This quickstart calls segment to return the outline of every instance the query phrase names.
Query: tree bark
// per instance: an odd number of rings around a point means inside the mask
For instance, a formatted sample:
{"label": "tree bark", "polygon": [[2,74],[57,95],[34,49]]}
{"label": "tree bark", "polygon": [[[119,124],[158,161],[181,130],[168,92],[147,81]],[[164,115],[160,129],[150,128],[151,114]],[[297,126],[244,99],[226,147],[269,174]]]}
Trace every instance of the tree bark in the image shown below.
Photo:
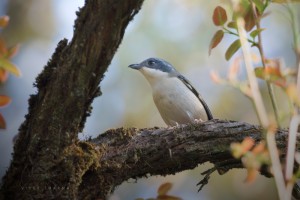
{"label": "tree bark", "polygon": [[58,45],[52,58],[48,63],[44,70],[36,79],[37,94],[30,97],[29,104],[29,112],[24,123],[20,126],[18,137],[14,147],[13,160],[3,180],[1,192],[2,198],[9,199],[33,199],[37,198],[46,199],[62,198],[75,199],[78,194],[77,189],[81,181],[82,175],[93,165],[94,158],[89,150],[77,145],[77,135],[82,129],[86,118],[91,110],[90,105],[94,98],[101,94],[98,86],[122,39],[126,27],[141,7],[143,0],[87,0],[84,7],[77,13],[78,17],[75,23],[74,35],[72,41],[68,43],[66,39],[62,40]]}
{"label": "tree bark", "polygon": [[[38,91],[37,95],[32,95],[29,101],[29,111],[24,122],[19,129],[18,139],[15,144],[12,162],[3,180],[0,195],[0,199],[106,199],[116,186],[128,179],[142,177],[148,174],[155,175],[162,175],[173,174],[188,169],[192,169],[198,165],[208,161],[214,163],[219,173],[224,173],[231,168],[242,167],[240,161],[232,158],[228,148],[232,142],[239,142],[249,135],[258,142],[261,140],[262,131],[260,127],[240,122],[216,120],[167,129],[163,128],[141,129],[130,128],[126,129],[122,128],[109,131],[90,141],[78,141],[78,134],[82,129],[86,118],[91,110],[90,105],[94,98],[101,94],[98,86],[122,39],[125,29],[129,22],[139,10],[143,2],[142,0],[129,0],[125,1],[113,0],[88,0],[85,5],[78,13],[78,18],[75,23],[74,37],[70,43],[66,40],[62,40],[42,73],[37,77],[36,84]],[[286,150],[287,130],[278,130],[276,136],[281,156],[285,155]],[[268,174],[267,170],[262,173]]]}

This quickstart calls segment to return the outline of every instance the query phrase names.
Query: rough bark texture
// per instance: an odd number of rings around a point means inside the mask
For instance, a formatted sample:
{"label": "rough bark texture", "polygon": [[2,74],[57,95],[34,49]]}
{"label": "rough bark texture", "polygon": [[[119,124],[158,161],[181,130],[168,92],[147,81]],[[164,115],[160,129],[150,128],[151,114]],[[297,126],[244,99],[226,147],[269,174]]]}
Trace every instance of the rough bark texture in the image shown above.
{"label": "rough bark texture", "polygon": [[37,79],[36,84],[38,91],[37,95],[32,95],[29,101],[29,111],[25,121],[19,129],[19,137],[14,147],[14,153],[12,162],[3,180],[2,191],[2,197],[7,199],[62,198],[75,199],[78,193],[77,188],[81,181],[81,177],[93,164],[95,151],[87,146],[82,146],[77,143],[77,135],[82,129],[86,118],[89,114],[92,100],[101,93],[98,86],[122,39],[125,29],[129,22],[139,10],[142,4],[143,0],[87,0],[84,7],[77,13],[78,17],[75,23],[74,37],[70,43],[65,39],[60,42],[52,58]]}
{"label": "rough bark texture", "polygon": [[[126,26],[140,8],[143,0],[88,0],[85,5],[78,13],[78,19],[76,19],[74,37],[69,44],[66,39],[60,42],[52,58],[37,79],[36,84],[38,91],[37,95],[32,95],[29,101],[29,112],[19,130],[19,136],[14,147],[14,153],[12,162],[3,180],[0,195],[0,199],[106,199],[116,186],[128,179],[150,175],[164,175],[171,174],[196,167],[197,165],[208,161],[214,163],[219,172],[223,173],[232,168],[241,167],[240,161],[233,159],[228,150],[231,142],[242,141],[244,137],[250,136],[258,142],[261,138],[261,129],[256,126],[238,122],[216,120],[169,129],[161,129],[157,128],[140,130],[132,128],[111,130],[95,139],[88,141],[78,141],[77,134],[82,130],[85,120],[89,113],[92,100],[101,93],[98,86],[123,36]],[[287,131],[280,129],[276,135],[281,156],[285,155]]]}

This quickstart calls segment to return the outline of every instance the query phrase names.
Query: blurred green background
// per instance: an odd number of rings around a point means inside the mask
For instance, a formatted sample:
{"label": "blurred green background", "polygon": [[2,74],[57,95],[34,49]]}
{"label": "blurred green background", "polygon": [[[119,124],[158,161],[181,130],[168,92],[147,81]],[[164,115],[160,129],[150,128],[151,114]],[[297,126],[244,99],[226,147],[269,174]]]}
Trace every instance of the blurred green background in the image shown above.
{"label": "blurred green background", "polygon": [[[169,0],[153,1],[147,0],[144,4],[142,9],[127,28],[123,41],[117,52],[101,85],[103,95],[94,101],[92,116],[88,118],[85,129],[79,137],[83,139],[90,136],[94,137],[108,129],[120,127],[143,127],[166,126],[158,113],[152,100],[151,89],[142,74],[128,68],[129,64],[136,63],[150,57],[160,57],[170,62],[183,74],[189,79],[202,95],[210,107],[215,118],[237,120],[256,124],[257,120],[251,102],[238,91],[230,87],[213,83],[209,75],[212,70],[218,71],[222,76],[226,77],[230,63],[225,60],[224,55],[227,48],[236,38],[232,36],[226,36],[220,45],[212,51],[212,55],[208,56],[208,48],[210,40],[217,29],[211,21],[213,10],[217,5],[223,5],[230,13],[230,9],[226,1],[186,0]],[[11,20],[9,25],[1,34],[10,44],[21,43],[20,53],[12,60],[21,69],[23,76],[19,78],[11,76],[6,84],[0,86],[0,94],[9,95],[13,100],[9,106],[1,110],[7,122],[7,130],[0,130],[0,175],[3,176],[10,162],[12,150],[12,139],[15,135],[27,112],[27,100],[30,94],[36,93],[36,89],[32,85],[36,77],[51,56],[59,40],[64,38],[71,39],[73,32],[73,25],[76,17],[75,12],[84,4],[84,0],[29,0],[25,1],[15,0],[0,0],[0,15],[8,14]],[[215,173],[202,191],[198,193],[196,184],[202,179],[200,173],[213,166],[208,163],[191,170],[165,177],[151,177],[146,179],[130,180],[118,187],[110,199],[114,200],[156,197],[156,189],[164,182],[172,182],[174,186],[170,193],[186,199],[217,199],[267,199],[273,200],[278,198],[273,180],[260,176],[251,184],[244,182],[246,175],[246,170],[232,170],[221,176]],[[263,33],[263,43],[266,56],[270,58],[282,58],[288,67],[294,67],[295,59],[292,49],[292,35],[286,11],[283,5],[272,5],[269,9],[270,15],[262,21],[262,27],[267,29]],[[283,117],[287,111],[287,102],[280,90],[276,90],[276,95],[280,101],[280,113]],[[245,74],[242,70],[239,74],[239,79],[245,79]],[[270,108],[269,98],[265,98],[266,106]],[[261,82],[262,91],[265,91],[265,85]],[[299,11],[299,5],[292,6]],[[240,56],[242,52],[238,52],[236,56]]]}

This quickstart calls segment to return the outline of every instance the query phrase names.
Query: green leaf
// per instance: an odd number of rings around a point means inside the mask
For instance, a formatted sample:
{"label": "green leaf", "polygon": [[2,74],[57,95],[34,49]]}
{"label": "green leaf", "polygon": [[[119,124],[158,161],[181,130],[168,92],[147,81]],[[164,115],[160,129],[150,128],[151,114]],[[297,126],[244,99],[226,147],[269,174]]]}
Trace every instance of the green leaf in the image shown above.
{"label": "green leaf", "polygon": [[21,73],[19,69],[13,64],[8,60],[4,58],[0,58],[0,68],[2,68],[7,71],[15,75],[16,76],[21,76]]}
{"label": "green leaf", "polygon": [[237,29],[237,25],[236,21],[232,21],[228,23],[227,26],[228,28]]}
{"label": "green leaf", "polygon": [[221,26],[225,24],[227,20],[227,16],[226,12],[224,8],[220,6],[218,6],[214,9],[213,18],[212,16],[213,21],[216,26]]}
{"label": "green leaf", "polygon": [[217,46],[221,41],[224,35],[224,32],[222,30],[218,30],[214,35],[212,39],[211,40],[209,47],[209,55],[211,54],[211,50]]}
{"label": "green leaf", "polygon": [[235,53],[238,51],[241,46],[240,40],[238,39],[236,40],[230,45],[225,54],[226,61],[227,60],[229,60],[234,54]]}
{"label": "green leaf", "polygon": [[266,29],[262,28],[260,29],[256,29],[251,32],[250,35],[253,39],[260,33]]}
{"label": "green leaf", "polygon": [[265,6],[262,0],[252,0],[253,4],[254,3],[258,10],[261,15],[264,11],[265,7]]}

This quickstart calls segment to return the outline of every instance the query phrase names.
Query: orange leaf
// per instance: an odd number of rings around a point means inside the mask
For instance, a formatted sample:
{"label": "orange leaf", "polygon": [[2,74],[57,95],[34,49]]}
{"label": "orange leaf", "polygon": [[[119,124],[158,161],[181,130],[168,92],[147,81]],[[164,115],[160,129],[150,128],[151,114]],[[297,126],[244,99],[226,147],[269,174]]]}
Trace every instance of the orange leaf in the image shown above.
{"label": "orange leaf", "polygon": [[249,7],[247,11],[245,17],[244,15],[245,25],[245,30],[248,32],[252,30],[256,23],[256,20],[252,9]]}
{"label": "orange leaf", "polygon": [[0,129],[5,129],[6,127],[6,123],[4,118],[0,112]]}
{"label": "orange leaf", "polygon": [[260,142],[259,144],[254,147],[252,151],[253,153],[253,154],[257,155],[257,154],[261,153],[266,150],[265,145],[265,143],[264,142]]}
{"label": "orange leaf", "polygon": [[157,200],[183,200],[180,198],[175,196],[167,195],[159,195],[157,198]]}
{"label": "orange leaf", "polygon": [[212,17],[214,23],[216,26],[220,26],[224,25],[227,20],[227,16],[226,12],[224,8],[220,6],[217,6],[214,10],[213,17],[213,19]]}
{"label": "orange leaf", "polygon": [[275,84],[281,87],[286,87],[286,78],[283,76],[279,67],[266,66],[265,68],[261,67],[259,67],[255,68],[255,73],[257,77]]}
{"label": "orange leaf", "polygon": [[221,41],[224,35],[224,32],[222,30],[218,30],[214,35],[212,39],[211,40],[209,47],[209,55],[211,54],[211,50],[217,46]]}
{"label": "orange leaf", "polygon": [[0,56],[2,57],[8,54],[6,53],[8,52],[7,49],[5,41],[1,38],[0,39]]}
{"label": "orange leaf", "polygon": [[158,191],[158,195],[163,195],[167,194],[167,193],[172,187],[173,186],[172,183],[166,182],[168,183],[161,184],[160,187],[159,186],[157,193]]}
{"label": "orange leaf", "polygon": [[228,74],[228,79],[231,81],[235,81],[240,68],[240,63],[241,59],[242,58],[239,57],[235,58],[233,62],[230,66]]}
{"label": "orange leaf", "polygon": [[247,171],[247,176],[245,180],[245,182],[250,183],[254,181],[258,174],[258,171],[252,168],[248,168]]}
{"label": "orange leaf", "polygon": [[0,69],[0,83],[4,83],[8,78],[8,72],[2,69]]}
{"label": "orange leaf", "polygon": [[11,98],[7,96],[3,95],[0,95],[0,107],[3,107],[7,105],[11,102]]}
{"label": "orange leaf", "polygon": [[211,71],[210,76],[213,82],[214,81],[216,83],[221,83],[222,81],[222,80],[219,75],[216,71]]}
{"label": "orange leaf", "polygon": [[250,137],[246,137],[242,142],[242,144],[241,142],[243,152],[245,153],[251,149],[254,145],[255,143],[254,139],[253,139]]}
{"label": "orange leaf", "polygon": [[9,17],[7,16],[4,16],[0,17],[0,27],[4,28],[6,25],[7,27],[7,25],[9,21]]}

